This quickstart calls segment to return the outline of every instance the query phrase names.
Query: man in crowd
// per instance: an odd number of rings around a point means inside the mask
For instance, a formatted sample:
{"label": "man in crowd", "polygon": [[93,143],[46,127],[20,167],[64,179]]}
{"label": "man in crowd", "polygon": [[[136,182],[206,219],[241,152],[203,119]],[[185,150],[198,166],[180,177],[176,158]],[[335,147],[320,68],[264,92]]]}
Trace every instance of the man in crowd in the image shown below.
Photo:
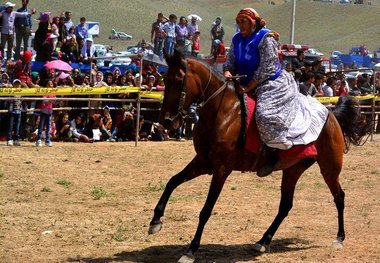
{"label": "man in crowd", "polygon": [[35,14],[36,10],[34,9],[33,8],[31,12],[19,12],[13,11],[14,4],[10,2],[7,2],[4,7],[5,7],[5,10],[0,13],[0,18],[1,16],[2,20],[1,26],[2,24],[1,33],[1,44],[0,48],[1,54],[4,54],[4,50],[6,43],[7,45],[7,60],[10,60],[12,56],[13,43],[14,37],[13,38],[14,34],[15,25],[14,27],[15,18],[19,17],[22,18],[26,18],[31,15]]}
{"label": "man in crowd", "polygon": [[80,19],[80,23],[76,26],[75,31],[76,39],[79,46],[79,50],[81,50],[84,44],[85,39],[89,36],[88,35],[86,24],[86,19],[85,17],[81,17]]}
{"label": "man in crowd", "polygon": [[72,12],[70,11],[65,11],[64,14],[65,18],[65,22],[64,23],[67,30],[67,33],[71,27],[74,27],[74,24],[72,20],[71,21]]}
{"label": "man in crowd", "polygon": [[175,39],[176,34],[175,29],[176,31],[176,26],[177,16],[173,14],[172,13],[169,17],[169,22],[166,23],[160,27],[160,30],[163,35],[165,38],[164,46],[165,50],[169,55],[173,54],[174,51]]}
{"label": "man in crowd", "polygon": [[154,54],[161,56],[162,56],[162,51],[164,38],[163,34],[160,30],[161,26],[166,22],[169,20],[162,14],[164,13],[159,13],[157,17],[157,21],[152,24],[151,35],[151,43],[155,44],[154,45]]}
{"label": "man in crowd", "polygon": [[[16,45],[15,50],[14,59],[17,60],[20,58],[21,46],[22,41],[23,43],[23,51],[28,50],[28,44],[29,38],[31,34],[32,22],[32,20],[30,16],[26,16],[28,17],[17,17],[14,22],[15,26],[16,38]],[[29,0],[22,0],[22,7],[18,9],[17,8],[17,12],[26,12],[30,13],[32,11],[28,8]]]}
{"label": "man in crowd", "polygon": [[211,33],[211,55],[213,51],[213,44],[216,39],[218,39],[222,44],[224,41],[224,34],[225,36],[224,28],[221,22],[222,22],[222,18],[221,17],[217,17],[215,21],[212,25],[210,35]]}

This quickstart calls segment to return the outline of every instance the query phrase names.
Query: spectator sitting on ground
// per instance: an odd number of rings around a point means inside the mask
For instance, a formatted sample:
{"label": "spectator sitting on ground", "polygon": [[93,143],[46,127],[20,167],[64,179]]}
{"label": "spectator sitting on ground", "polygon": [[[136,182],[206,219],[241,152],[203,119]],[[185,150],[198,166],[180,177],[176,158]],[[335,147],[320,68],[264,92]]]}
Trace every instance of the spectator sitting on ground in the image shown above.
{"label": "spectator sitting on ground", "polygon": [[56,141],[72,142],[72,133],[71,124],[69,120],[69,115],[67,112],[63,112],[58,115],[56,123],[56,128],[57,132],[56,133]]}
{"label": "spectator sitting on ground", "polygon": [[90,138],[87,137],[89,136],[84,135],[85,123],[85,117],[83,113],[81,113],[77,115],[70,123],[72,131],[72,135],[75,142],[79,141],[87,143],[93,143],[94,141],[94,139]]}
{"label": "spectator sitting on ground", "polygon": [[95,113],[96,114],[91,115],[88,122],[85,126],[84,133],[88,138],[91,138],[95,140],[93,141],[99,141],[102,135],[100,130],[103,125],[102,118],[103,117],[99,114]]}
{"label": "spectator sitting on ground", "polygon": [[102,119],[103,125],[100,130],[101,130],[103,140],[107,140],[113,142],[116,140],[112,137],[112,127],[113,123],[109,108],[107,106],[103,108],[103,114]]}

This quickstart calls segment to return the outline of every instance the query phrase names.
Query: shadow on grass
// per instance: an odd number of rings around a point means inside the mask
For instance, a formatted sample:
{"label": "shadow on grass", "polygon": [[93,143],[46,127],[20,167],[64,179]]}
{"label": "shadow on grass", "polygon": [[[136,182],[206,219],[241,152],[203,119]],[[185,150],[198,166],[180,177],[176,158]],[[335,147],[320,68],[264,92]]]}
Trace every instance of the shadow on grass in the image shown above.
{"label": "shadow on grass", "polygon": [[[67,259],[68,262],[81,262],[94,263],[117,262],[162,263],[177,262],[181,256],[185,253],[187,246],[179,245],[166,245],[164,246],[153,246],[140,250],[121,252],[109,257],[97,258],[84,257],[72,258]],[[222,245],[216,244],[203,244],[196,254],[196,258],[195,263],[210,263],[214,262],[223,263],[230,263],[240,261],[250,261],[260,257],[261,253],[253,251],[253,244]],[[310,245],[309,241],[293,238],[291,239],[286,239],[274,240],[270,247],[270,253],[280,253],[306,250],[317,247],[317,246]]]}

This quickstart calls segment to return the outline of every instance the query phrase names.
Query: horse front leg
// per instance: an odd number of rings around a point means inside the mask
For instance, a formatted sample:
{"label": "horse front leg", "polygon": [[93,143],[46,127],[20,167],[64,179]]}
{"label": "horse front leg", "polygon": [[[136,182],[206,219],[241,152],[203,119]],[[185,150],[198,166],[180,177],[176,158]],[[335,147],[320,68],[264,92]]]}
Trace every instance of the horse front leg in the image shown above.
{"label": "horse front leg", "polygon": [[148,234],[154,234],[160,231],[162,227],[161,217],[163,216],[168,201],[172,193],[177,187],[183,183],[191,180],[203,174],[210,173],[210,168],[205,165],[196,155],[193,160],[180,172],[171,178],[166,185],[165,189],[154,210],[154,214],[149,227]]}
{"label": "horse front leg", "polygon": [[282,222],[287,216],[293,205],[293,202],[295,187],[300,177],[304,171],[312,165],[315,161],[311,159],[305,159],[293,166],[283,171],[282,181],[281,186],[281,199],[278,212],[274,220],[268,229],[264,234],[262,238],[254,245],[254,250],[262,253],[266,251],[266,247],[269,247],[270,243],[272,239]]}
{"label": "horse front leg", "polygon": [[178,262],[179,263],[193,263],[195,259],[194,254],[198,249],[200,245],[201,237],[205,226],[207,222],[210,217],[215,204],[220,194],[225,182],[227,178],[231,172],[225,172],[224,169],[220,169],[219,171],[214,173],[209,190],[209,192],[205,204],[200,213],[199,218],[199,223],[194,237],[185,255],[182,256]]}

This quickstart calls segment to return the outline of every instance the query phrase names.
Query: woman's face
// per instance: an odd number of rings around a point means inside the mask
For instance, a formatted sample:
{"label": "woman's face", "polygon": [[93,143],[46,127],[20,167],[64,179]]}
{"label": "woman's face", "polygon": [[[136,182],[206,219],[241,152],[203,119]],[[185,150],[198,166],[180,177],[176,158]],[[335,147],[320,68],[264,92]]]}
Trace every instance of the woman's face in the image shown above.
{"label": "woman's face", "polygon": [[101,81],[102,79],[102,74],[98,73],[97,72],[96,77],[97,81]]}
{"label": "woman's face", "polygon": [[238,18],[236,22],[239,27],[240,31],[241,34],[245,37],[249,36],[252,32],[252,30],[255,26],[256,23],[255,20],[253,26],[251,22],[249,19],[245,18]]}
{"label": "woman's face", "polygon": [[77,116],[75,120],[76,122],[76,124],[81,124],[82,120],[83,119],[79,116]]}
{"label": "woman's face", "polygon": [[53,81],[49,80],[46,85],[48,86],[46,87],[52,88],[50,87],[54,87],[54,85]]}
{"label": "woman's face", "polygon": [[113,80],[113,76],[111,75],[107,75],[107,82],[112,82]]}
{"label": "woman's face", "polygon": [[69,118],[68,114],[65,114],[62,119],[62,122],[65,123],[67,122]]}

